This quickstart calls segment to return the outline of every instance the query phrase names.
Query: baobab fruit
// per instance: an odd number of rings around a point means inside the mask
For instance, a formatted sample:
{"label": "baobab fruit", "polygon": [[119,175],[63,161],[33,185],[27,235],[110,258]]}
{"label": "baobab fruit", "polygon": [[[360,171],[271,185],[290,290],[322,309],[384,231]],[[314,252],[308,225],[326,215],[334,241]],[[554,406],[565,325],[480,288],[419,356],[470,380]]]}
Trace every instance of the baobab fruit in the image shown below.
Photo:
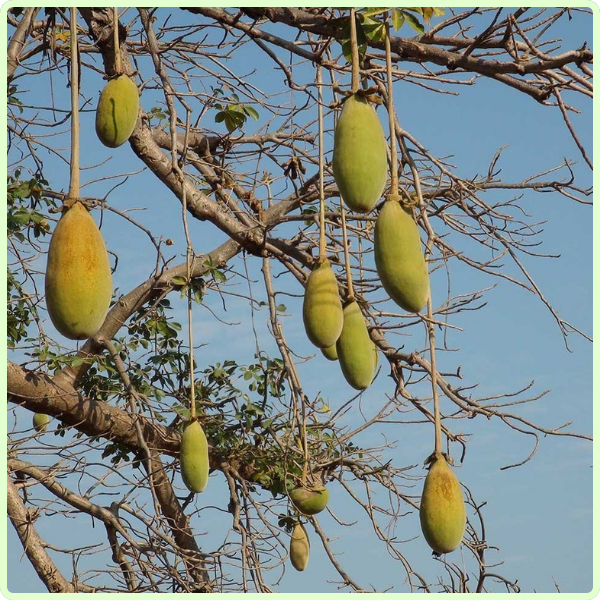
{"label": "baobab fruit", "polygon": [[420,508],[420,519],[422,531],[428,544],[436,553],[441,554],[452,552],[460,545],[464,533],[466,522],[466,512],[459,481],[447,463],[443,455],[433,455],[423,490]]}
{"label": "baobab fruit", "polygon": [[324,357],[331,361],[334,361],[338,360],[338,357],[336,344],[333,344],[333,345],[327,348],[322,348],[321,351]]}
{"label": "baobab fruit", "polygon": [[94,220],[81,202],[76,202],[64,211],[53,233],[49,247],[45,280],[45,292],[48,311],[53,324],[60,333],[70,339],[86,339],[96,334],[105,319],[112,295],[112,280],[108,256],[102,235]]}
{"label": "baobab fruit", "polygon": [[375,263],[382,284],[391,299],[403,309],[410,312],[420,312],[426,303],[429,295],[429,276],[421,245],[418,228],[410,212],[405,209],[395,199],[389,199],[384,203],[376,223],[374,237]]}
{"label": "baobab fruit", "polygon": [[341,332],[343,324],[343,312],[341,302],[339,297],[337,281],[328,259],[326,258],[317,262],[307,281],[304,295],[303,310],[303,318],[307,336],[314,345],[320,348],[328,348],[335,344]]}
{"label": "baobab fruit", "polygon": [[33,426],[36,432],[40,433],[46,430],[48,426],[50,421],[50,417],[46,414],[42,413],[34,413],[33,418]]}
{"label": "baobab fruit", "polygon": [[351,210],[361,213],[369,213],[381,196],[387,180],[387,144],[384,132],[375,110],[367,100],[358,95],[352,95],[345,101],[342,112],[335,128],[332,166],[336,183],[343,199]]}
{"label": "baobab fruit", "polygon": [[197,420],[193,420],[186,425],[183,432],[180,448],[180,457],[181,475],[186,486],[191,492],[198,493],[203,491],[206,487],[209,475],[209,464],[208,443],[204,432],[200,424]]}
{"label": "baobab fruit", "polygon": [[311,489],[303,487],[297,487],[292,490],[289,495],[292,502],[296,509],[301,513],[305,515],[314,515],[320,513],[327,505],[329,498],[329,494],[327,490],[324,486],[320,486]]}
{"label": "baobab fruit", "polygon": [[339,360],[343,375],[348,383],[357,390],[364,390],[371,384],[375,371],[376,355],[374,355],[373,344],[370,338],[360,307],[356,301],[352,301],[343,308],[344,319],[343,328],[336,345]]}
{"label": "baobab fruit", "polygon": [[96,133],[101,142],[107,147],[116,148],[128,140],[137,122],[139,107],[139,97],[137,85],[127,76],[123,74],[107,83],[100,96],[96,112]]}
{"label": "baobab fruit", "polygon": [[304,571],[308,563],[310,547],[309,539],[306,531],[304,527],[301,523],[297,523],[293,529],[290,544],[290,559],[294,568],[299,571]]}

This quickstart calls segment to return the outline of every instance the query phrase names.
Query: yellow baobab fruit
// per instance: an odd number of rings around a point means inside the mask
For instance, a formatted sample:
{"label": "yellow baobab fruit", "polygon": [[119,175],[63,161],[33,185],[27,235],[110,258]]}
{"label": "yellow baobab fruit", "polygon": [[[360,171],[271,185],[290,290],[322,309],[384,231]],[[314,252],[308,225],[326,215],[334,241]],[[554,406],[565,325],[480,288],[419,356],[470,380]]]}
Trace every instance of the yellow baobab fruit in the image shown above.
{"label": "yellow baobab fruit", "polygon": [[183,433],[180,448],[180,458],[181,474],[186,487],[192,492],[197,493],[201,492],[205,489],[208,482],[209,472],[209,464],[208,443],[204,432],[200,424],[196,419],[186,424]]}
{"label": "yellow baobab fruit", "polygon": [[53,233],[49,247],[45,280],[45,292],[48,311],[54,325],[61,334],[70,339],[86,339],[96,334],[105,319],[112,294],[112,281],[109,260],[102,235],[97,225],[83,204],[77,200],[72,206],[64,211]]}
{"label": "yellow baobab fruit", "polygon": [[422,531],[428,544],[436,553],[441,554],[451,552],[459,546],[464,533],[466,522],[466,512],[459,481],[447,463],[442,454],[433,457],[423,490],[420,508],[420,519]]}
{"label": "yellow baobab fruit", "polygon": [[299,571],[304,571],[308,563],[309,558],[310,544],[307,533],[304,527],[301,523],[297,523],[293,529],[290,544],[290,559],[295,569]]}
{"label": "yellow baobab fruit", "polygon": [[116,148],[128,140],[137,122],[139,107],[139,96],[136,85],[127,75],[123,74],[109,81],[101,93],[96,112],[96,132],[98,137],[103,144],[111,148]]}
{"label": "yellow baobab fruit", "polygon": [[33,426],[35,431],[39,433],[45,431],[48,426],[50,421],[50,417],[46,414],[42,413],[34,413],[33,418]]}
{"label": "yellow baobab fruit", "polygon": [[334,361],[338,360],[338,357],[336,344],[333,344],[333,345],[327,348],[322,348],[321,351],[324,357],[331,361]]}
{"label": "yellow baobab fruit", "polygon": [[369,102],[359,95],[352,95],[345,101],[342,112],[335,128],[332,166],[336,183],[343,199],[351,210],[361,213],[371,212],[382,193],[387,179],[387,144],[384,132],[376,112]]}
{"label": "yellow baobab fruit", "polygon": [[328,259],[324,259],[316,264],[308,279],[305,289],[303,307],[303,317],[306,333],[311,342],[319,348],[328,348],[335,344],[341,332],[343,324],[343,312],[341,302],[339,297],[337,281]]}
{"label": "yellow baobab fruit", "polygon": [[323,485],[312,489],[301,487],[294,488],[290,493],[290,499],[297,510],[301,513],[307,515],[314,515],[320,513],[327,505],[329,498],[329,494],[327,490]]}
{"label": "yellow baobab fruit", "polygon": [[405,310],[411,312],[419,312],[426,304],[429,294],[429,275],[421,246],[421,242],[418,228],[411,214],[406,210],[396,200],[387,200],[383,206],[376,223],[374,239],[375,260],[377,271],[384,288],[392,300]]}
{"label": "yellow baobab fruit", "polygon": [[358,390],[365,390],[371,383],[376,369],[376,355],[374,356],[373,346],[360,307],[356,301],[352,301],[343,308],[344,320],[342,332],[336,344],[339,362],[346,381],[354,388]]}

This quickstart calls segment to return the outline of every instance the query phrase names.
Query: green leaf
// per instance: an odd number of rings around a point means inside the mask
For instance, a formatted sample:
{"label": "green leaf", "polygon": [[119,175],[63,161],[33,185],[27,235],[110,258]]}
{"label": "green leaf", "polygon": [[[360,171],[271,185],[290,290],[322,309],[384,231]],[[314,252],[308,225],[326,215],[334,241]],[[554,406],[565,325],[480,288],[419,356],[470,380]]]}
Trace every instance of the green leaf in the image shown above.
{"label": "green leaf", "polygon": [[368,17],[364,17],[362,25],[363,30],[366,36],[371,40],[375,42],[381,42],[385,40],[385,27],[383,23],[378,20]]}
{"label": "green leaf", "polygon": [[259,120],[259,113],[252,107],[248,106],[244,106],[243,109],[245,113],[253,119],[257,121]]}
{"label": "green leaf", "polygon": [[404,15],[402,11],[394,7],[392,14],[392,25],[395,30],[400,30],[405,21]]}
{"label": "green leaf", "polygon": [[408,12],[404,11],[404,14],[406,21],[417,33],[422,34],[424,33],[424,27],[420,22],[415,16]]}
{"label": "green leaf", "polygon": [[174,276],[171,281],[172,285],[181,286],[186,284],[186,279],[182,276]]}

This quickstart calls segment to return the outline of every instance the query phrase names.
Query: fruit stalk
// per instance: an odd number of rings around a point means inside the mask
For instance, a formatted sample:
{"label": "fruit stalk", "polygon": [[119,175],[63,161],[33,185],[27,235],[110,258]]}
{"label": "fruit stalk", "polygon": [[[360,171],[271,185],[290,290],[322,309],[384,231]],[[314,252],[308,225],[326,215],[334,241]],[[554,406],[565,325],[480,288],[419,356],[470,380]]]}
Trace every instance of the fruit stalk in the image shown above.
{"label": "fruit stalk", "polygon": [[319,246],[319,263],[326,257],[325,221],[324,173],[324,133],[323,114],[322,91],[322,79],[321,66],[317,65],[318,110],[319,144],[319,190],[320,204],[319,225],[320,229]]}
{"label": "fruit stalk", "polygon": [[350,13],[350,25],[351,43],[352,65],[352,82],[351,91],[353,95],[359,90],[360,84],[359,57],[356,26],[356,12],[354,8],[351,8]]}
{"label": "fruit stalk", "polygon": [[437,457],[442,453],[442,444],[441,421],[439,402],[439,396],[437,386],[437,373],[435,347],[435,338],[431,294],[430,292],[427,302],[427,310],[428,314],[427,325],[430,350],[431,379],[434,408],[434,418],[435,440],[434,452]]}
{"label": "fruit stalk", "polygon": [[78,106],[79,84],[78,56],[77,33],[77,8],[72,7],[70,10],[70,21],[71,65],[70,79],[71,91],[71,150],[70,173],[70,180],[68,198],[79,198],[80,192],[79,153],[79,115]]}
{"label": "fruit stalk", "polygon": [[385,38],[386,60],[387,84],[387,106],[389,118],[390,138],[390,159],[391,167],[390,171],[391,177],[391,181],[390,196],[398,197],[399,193],[398,186],[398,178],[397,155],[394,114],[393,87],[392,70],[389,21],[389,15],[386,14],[385,21]]}
{"label": "fruit stalk", "polygon": [[113,7],[113,35],[114,45],[115,67],[115,72],[116,76],[122,75],[122,70],[121,61],[119,40],[118,25],[118,7]]}

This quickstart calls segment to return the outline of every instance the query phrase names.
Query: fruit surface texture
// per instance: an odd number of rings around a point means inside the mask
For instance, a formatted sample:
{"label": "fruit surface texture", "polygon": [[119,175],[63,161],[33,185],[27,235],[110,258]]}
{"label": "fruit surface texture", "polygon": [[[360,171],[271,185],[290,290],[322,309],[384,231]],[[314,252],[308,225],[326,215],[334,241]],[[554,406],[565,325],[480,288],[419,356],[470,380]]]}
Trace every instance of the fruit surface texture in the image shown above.
{"label": "fruit surface texture", "polygon": [[186,425],[182,437],[180,449],[180,457],[181,475],[186,486],[191,492],[198,493],[203,491],[207,486],[209,474],[209,464],[208,443],[203,429],[198,421],[192,421]]}
{"label": "fruit surface texture", "polygon": [[366,213],[372,210],[383,192],[387,178],[387,142],[379,119],[373,107],[363,98],[354,94],[346,100],[335,129],[332,165],[335,180],[341,195],[350,209],[360,213]]}
{"label": "fruit surface texture", "polygon": [[340,335],[343,324],[343,311],[341,301],[339,297],[337,281],[329,260],[325,259],[315,266],[308,279],[305,289],[303,307],[303,317],[306,333],[311,342],[319,348],[328,348],[335,344]]}
{"label": "fruit surface texture", "polygon": [[290,557],[292,564],[296,570],[303,571],[306,569],[309,559],[310,544],[307,533],[303,525],[298,523],[294,526],[290,543]]}
{"label": "fruit surface texture", "polygon": [[320,513],[327,505],[329,498],[329,494],[327,490],[324,486],[320,486],[313,489],[309,489],[301,487],[294,488],[289,494],[293,504],[300,513],[307,515],[314,515]]}
{"label": "fruit surface texture", "polygon": [[366,326],[363,315],[357,302],[353,301],[344,307],[344,320],[342,332],[337,342],[337,350],[339,362],[345,379],[355,390],[365,390],[371,383],[375,372],[377,356]]}
{"label": "fruit surface texture", "polygon": [[442,554],[451,552],[459,546],[464,533],[466,521],[466,513],[460,483],[443,456],[434,458],[425,481],[421,500],[420,513],[421,527],[425,538],[429,545],[435,552]]}
{"label": "fruit surface texture", "polygon": [[107,83],[100,96],[96,112],[96,132],[99,139],[106,147],[116,148],[128,140],[136,124],[139,110],[139,96],[137,86],[128,76],[123,74]]}
{"label": "fruit surface texture", "polygon": [[54,325],[61,334],[70,339],[86,339],[96,334],[105,319],[112,294],[112,280],[108,256],[102,235],[94,220],[85,207],[80,202],[76,202],[64,212],[55,229],[49,246],[45,282],[46,301],[49,314]]}
{"label": "fruit surface texture", "polygon": [[376,223],[374,242],[376,268],[384,288],[392,300],[405,310],[411,312],[419,312],[426,304],[429,294],[429,276],[421,245],[418,227],[411,215],[396,200],[387,200],[383,206]]}
{"label": "fruit surface texture", "polygon": [[35,413],[32,420],[35,431],[39,433],[45,431],[48,426],[50,421],[50,417],[46,414],[42,413]]}

